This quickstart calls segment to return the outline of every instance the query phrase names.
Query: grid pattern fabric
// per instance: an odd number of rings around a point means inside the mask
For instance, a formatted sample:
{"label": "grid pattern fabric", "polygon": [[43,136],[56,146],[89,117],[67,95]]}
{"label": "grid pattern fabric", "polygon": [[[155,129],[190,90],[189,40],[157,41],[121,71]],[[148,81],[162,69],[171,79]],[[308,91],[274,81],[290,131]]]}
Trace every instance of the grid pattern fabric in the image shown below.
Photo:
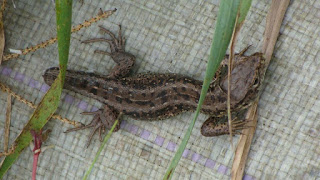
{"label": "grid pattern fabric", "polygon": [[[246,166],[244,179],[320,179],[320,152],[319,148],[320,126],[320,70],[320,27],[320,2],[297,0],[291,2],[284,19],[271,63],[268,69],[265,80],[266,86],[260,99],[258,125]],[[199,80],[203,78],[218,12],[219,1],[188,1],[182,0],[168,1],[144,0],[114,1],[84,0],[83,2],[75,1],[73,5],[73,24],[76,25],[95,16],[100,8],[104,10],[118,9],[112,16],[72,35],[68,68],[101,74],[107,74],[115,64],[110,57],[94,53],[95,49],[110,50],[106,43],[82,44],[82,40],[103,36],[97,25],[102,25],[113,32],[117,32],[119,23],[123,28],[123,33],[127,40],[126,50],[137,57],[134,73],[145,72],[177,73],[190,76]],[[138,121],[125,116],[121,124],[121,130],[113,134],[92,171],[89,179],[162,179],[169,164],[192,118],[192,113],[188,112],[162,121]],[[53,130],[45,144],[56,146],[40,154],[37,175],[38,179],[81,179],[93,160],[100,143],[95,135],[89,147],[85,147],[89,130],[84,130],[66,134],[62,132],[72,127],[52,118],[44,128]],[[207,116],[202,114],[198,119],[184,154],[174,174],[173,179],[229,179],[232,165],[233,153],[227,136],[208,138],[200,135],[200,128]],[[51,1],[33,1],[21,0],[7,3],[4,20],[6,43],[5,54],[9,54],[9,49],[23,49],[39,43],[55,36],[55,4]],[[37,51],[3,63],[0,67],[0,80],[18,94],[35,103],[39,102],[48,88],[41,77],[45,69],[58,65],[57,43]],[[268,10],[271,2],[267,0],[260,1],[254,0],[252,6],[239,36],[236,50],[239,51],[248,45],[252,45],[247,54],[260,50]],[[80,115],[81,112],[93,110],[102,106],[101,102],[64,90],[57,113],[64,117],[87,124],[93,117]],[[10,141],[13,142],[31,116],[33,110],[17,100],[13,100]],[[20,156],[5,176],[5,179],[30,179],[32,168],[33,155],[28,147]],[[5,108],[0,108],[0,137],[4,135]],[[5,107],[7,94],[0,93],[0,107]],[[235,135],[234,144],[239,139]],[[3,142],[0,146],[3,150]]]}

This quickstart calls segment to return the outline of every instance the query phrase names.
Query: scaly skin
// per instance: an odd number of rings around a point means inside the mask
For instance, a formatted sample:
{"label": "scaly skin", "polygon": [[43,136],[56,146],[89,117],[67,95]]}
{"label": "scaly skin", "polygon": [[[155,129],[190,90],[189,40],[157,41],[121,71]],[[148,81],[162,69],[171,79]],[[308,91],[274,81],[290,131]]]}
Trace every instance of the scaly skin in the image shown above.
{"label": "scaly skin", "polygon": [[[135,57],[124,51],[125,42],[121,35],[121,28],[119,34],[119,40],[109,31],[101,27],[100,28],[112,37],[112,40],[102,38],[84,41],[86,43],[100,41],[107,41],[110,45],[111,53],[100,51],[95,51],[111,56],[117,65],[107,77],[85,72],[68,70],[66,76],[65,84],[64,88],[100,101],[106,105],[103,109],[95,113],[95,118],[90,124],[84,127],[70,130],[83,129],[89,127],[94,127],[90,139],[96,130],[103,130],[112,126],[117,116],[120,112],[136,119],[145,120],[150,120],[165,119],[169,117],[174,116],[184,111],[193,111],[196,109],[202,86],[202,82],[191,78],[175,74],[141,74],[127,77],[135,61]],[[239,54],[235,55],[234,67],[232,71],[231,109],[234,116],[243,116],[245,110],[253,101],[257,96],[260,89],[260,80],[263,72],[262,69],[264,63],[264,59],[261,53],[256,53],[250,56],[243,55],[244,51]],[[205,136],[215,136],[229,133],[226,121],[227,97],[227,85],[226,66],[222,65],[216,75],[216,79],[211,84],[201,110],[202,112],[211,116],[202,126],[201,133]],[[59,73],[59,68],[55,67],[46,70],[44,77],[45,82],[50,86]],[[235,121],[234,131],[242,128],[243,124],[240,120]],[[224,61],[226,62],[227,56]]]}

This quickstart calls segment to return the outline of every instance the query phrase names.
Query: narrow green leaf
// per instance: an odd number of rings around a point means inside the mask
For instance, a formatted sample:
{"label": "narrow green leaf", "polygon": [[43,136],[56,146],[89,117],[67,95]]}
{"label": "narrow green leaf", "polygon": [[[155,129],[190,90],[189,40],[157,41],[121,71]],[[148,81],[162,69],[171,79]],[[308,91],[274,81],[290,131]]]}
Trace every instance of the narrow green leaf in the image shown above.
{"label": "narrow green leaf", "polygon": [[99,148],[98,152],[97,152],[95,157],[91,165],[87,171],[83,178],[83,180],[86,180],[91,172],[94,165],[101,153],[105,145],[108,141],[111,136],[111,135],[114,130],[116,126],[119,123],[118,118],[114,123],[112,127],[109,131],[107,135],[105,137],[103,142]]}
{"label": "narrow green leaf", "polygon": [[237,26],[243,23],[249,10],[251,6],[252,0],[242,0],[240,1],[239,12],[239,16]]}
{"label": "narrow green leaf", "polygon": [[57,29],[58,45],[59,57],[60,73],[62,73],[62,78],[63,76],[62,82],[64,82],[64,79],[67,66],[69,51],[70,42],[71,28],[72,7],[72,0],[56,0],[56,11],[57,25]]}
{"label": "narrow green leaf", "polygon": [[57,79],[54,82],[51,87],[45,95],[32,115],[30,119],[23,129],[19,136],[17,138],[14,143],[16,146],[14,152],[5,158],[2,165],[0,169],[0,179],[2,179],[4,175],[12,165],[16,161],[20,154],[29,144],[32,140],[32,136],[29,130],[34,130],[37,132],[39,132],[47,122],[58,107],[62,90],[63,82],[65,78],[65,74],[67,66],[69,49],[70,40],[71,20],[71,10],[72,0],[56,0],[57,22],[57,28],[59,52],[60,72]]}
{"label": "narrow green leaf", "polygon": [[198,116],[203,102],[213,77],[226,53],[233,31],[237,14],[239,8],[240,0],[223,0],[220,4],[219,12],[215,31],[212,44],[210,51],[210,54],[205,76],[201,92],[199,103],[193,120],[190,122],[189,127],[168,169],[163,179],[171,179],[174,171],[180,159],[189,139],[196,120]]}

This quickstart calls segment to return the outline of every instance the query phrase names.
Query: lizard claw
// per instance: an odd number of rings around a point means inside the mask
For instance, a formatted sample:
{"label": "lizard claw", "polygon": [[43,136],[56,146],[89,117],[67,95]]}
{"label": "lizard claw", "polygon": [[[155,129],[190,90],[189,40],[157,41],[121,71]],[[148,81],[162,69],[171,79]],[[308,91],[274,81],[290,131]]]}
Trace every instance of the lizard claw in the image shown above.
{"label": "lizard claw", "polygon": [[[69,132],[81,130],[89,128],[93,128],[90,133],[86,146],[87,147],[90,145],[92,138],[97,131],[99,131],[99,140],[102,141],[102,135],[105,131],[105,129],[110,129],[117,118],[117,113],[112,110],[107,106],[105,104],[104,109],[100,109],[96,111],[92,112],[83,112],[80,114],[87,115],[94,115],[94,116],[91,122],[88,124],[87,125],[75,128],[68,129],[65,133],[69,133]],[[120,123],[119,123],[114,130],[114,132],[118,131],[120,128]]]}

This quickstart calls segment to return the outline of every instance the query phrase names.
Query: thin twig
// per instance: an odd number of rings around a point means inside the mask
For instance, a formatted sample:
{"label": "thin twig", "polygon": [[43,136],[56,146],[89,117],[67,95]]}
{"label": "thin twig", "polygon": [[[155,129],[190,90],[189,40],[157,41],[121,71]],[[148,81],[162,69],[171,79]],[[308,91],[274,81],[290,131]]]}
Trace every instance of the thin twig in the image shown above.
{"label": "thin twig", "polygon": [[12,95],[8,94],[7,101],[7,105],[6,118],[5,127],[4,144],[4,152],[8,152],[9,137],[10,133],[10,129],[11,115],[11,96]]}
{"label": "thin twig", "polygon": [[[41,48],[43,48],[56,42],[57,41],[57,37],[54,37],[39,44],[25,49],[23,50],[21,50],[21,54],[10,54],[6,55],[3,57],[3,61],[7,61],[11,59],[19,57],[21,55],[25,55],[28,53],[33,52]],[[72,28],[71,32],[73,33],[78,31],[85,27],[87,27],[103,18],[106,18],[113,14],[117,9],[113,9],[115,10],[111,10],[100,13],[95,17],[91,18],[89,21],[85,21],[85,22]]]}
{"label": "thin twig", "polygon": [[[30,107],[34,109],[36,108],[36,105],[22,97],[14,92],[8,87],[0,82],[0,88],[1,90],[10,94],[15,98],[21,102],[22,102]],[[60,115],[55,114],[51,117],[57,119],[63,122],[63,123],[67,123],[72,125],[76,127],[78,127],[82,126],[82,123],[81,123],[74,121],[70,120],[66,118],[61,117],[61,115]]]}
{"label": "thin twig", "polygon": [[3,15],[4,10],[5,12],[6,0],[3,0],[3,2],[1,6],[1,10],[0,10]]}
{"label": "thin twig", "polygon": [[234,49],[235,43],[236,45],[236,40],[238,32],[236,31],[240,28],[237,28],[239,13],[238,13],[236,17],[234,30],[232,34],[231,41],[229,57],[228,62],[228,80],[227,103],[227,109],[228,121],[228,125],[230,140],[231,147],[232,151],[234,151],[234,147],[232,142],[233,136],[232,132],[233,132],[232,128],[232,124],[231,107],[231,97],[230,99],[231,93],[231,75],[233,67]]}
{"label": "thin twig", "polygon": [[3,58],[3,54],[5,43],[4,27],[3,19],[4,9],[5,11],[6,0],[3,0],[3,2],[1,6],[0,13],[0,65],[1,65]]}
{"label": "thin twig", "polygon": [[[0,152],[0,157],[5,156],[7,156],[13,153],[15,149],[15,146],[13,146],[6,152]],[[1,161],[0,166],[1,168],[2,163]]]}
{"label": "thin twig", "polygon": [[[249,109],[246,118],[250,120],[247,125],[253,127],[251,128],[245,129],[240,133],[245,134],[240,136],[239,143],[238,143],[234,159],[231,172],[232,176],[231,180],[242,180],[243,176],[245,165],[248,155],[257,124],[257,109],[259,97],[257,99]],[[266,61],[265,68],[269,65],[273,52],[276,41],[279,34],[280,28],[284,15],[289,4],[290,0],[273,0],[269,11],[267,16],[267,20],[264,37],[264,43],[262,48],[262,52],[264,53]]]}

